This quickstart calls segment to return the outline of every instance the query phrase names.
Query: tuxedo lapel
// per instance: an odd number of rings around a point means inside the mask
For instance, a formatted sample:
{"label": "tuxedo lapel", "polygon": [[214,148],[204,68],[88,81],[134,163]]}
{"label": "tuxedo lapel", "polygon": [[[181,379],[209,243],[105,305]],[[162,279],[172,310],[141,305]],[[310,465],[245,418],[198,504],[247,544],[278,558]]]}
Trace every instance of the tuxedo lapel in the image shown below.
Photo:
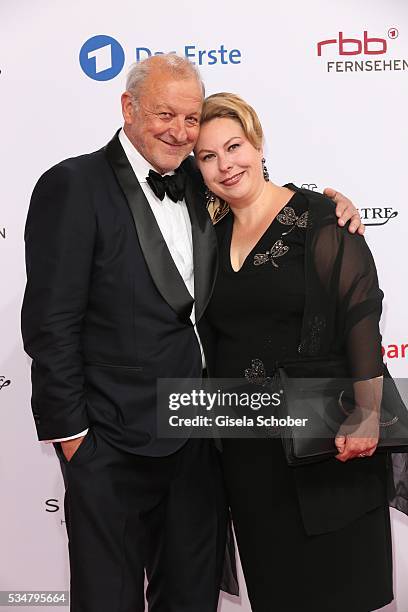
{"label": "tuxedo lapel", "polygon": [[128,160],[116,134],[105,148],[106,155],[121,188],[125,196],[132,214],[138,238],[148,269],[159,292],[165,300],[181,319],[186,320],[190,315],[194,301],[187,289],[183,280],[172,258],[169,250],[160,230],[150,206]]}
{"label": "tuxedo lapel", "polygon": [[189,157],[183,165],[183,169],[187,175],[185,199],[190,217],[192,227],[194,274],[195,316],[197,323],[203,314],[211,296],[215,282],[218,256],[216,235],[206,208],[204,184],[200,180],[196,180],[197,170],[191,167],[193,162]]}

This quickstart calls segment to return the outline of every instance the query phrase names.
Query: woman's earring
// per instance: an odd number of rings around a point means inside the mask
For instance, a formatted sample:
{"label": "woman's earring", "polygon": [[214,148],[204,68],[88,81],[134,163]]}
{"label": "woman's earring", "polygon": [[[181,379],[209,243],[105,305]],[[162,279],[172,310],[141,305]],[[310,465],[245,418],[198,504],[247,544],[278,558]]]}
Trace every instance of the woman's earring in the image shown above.
{"label": "woman's earring", "polygon": [[269,174],[266,166],[265,159],[266,158],[262,158],[261,163],[262,161],[262,168],[264,180],[267,182],[269,181]]}
{"label": "woman's earring", "polygon": [[215,203],[216,199],[216,197],[214,193],[212,192],[207,188],[205,194],[206,203],[207,207]]}

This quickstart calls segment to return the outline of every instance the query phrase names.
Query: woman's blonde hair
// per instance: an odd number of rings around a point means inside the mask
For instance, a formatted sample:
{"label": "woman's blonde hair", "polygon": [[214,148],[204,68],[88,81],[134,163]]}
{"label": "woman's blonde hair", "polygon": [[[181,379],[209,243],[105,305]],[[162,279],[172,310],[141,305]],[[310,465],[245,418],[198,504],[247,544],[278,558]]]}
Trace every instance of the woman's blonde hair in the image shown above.
{"label": "woman's blonde hair", "polygon": [[235,94],[226,92],[220,92],[207,97],[204,101],[200,123],[203,124],[217,118],[230,118],[238,121],[242,128],[247,139],[256,149],[261,150],[263,143],[263,132],[261,124],[255,110],[239,96]]}

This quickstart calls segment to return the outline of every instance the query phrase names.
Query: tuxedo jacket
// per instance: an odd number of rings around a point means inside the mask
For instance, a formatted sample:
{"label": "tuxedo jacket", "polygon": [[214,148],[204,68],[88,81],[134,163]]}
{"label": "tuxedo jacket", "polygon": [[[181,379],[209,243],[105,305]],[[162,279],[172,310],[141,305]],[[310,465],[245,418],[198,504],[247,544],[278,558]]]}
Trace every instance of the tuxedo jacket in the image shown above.
{"label": "tuxedo jacket", "polygon": [[[22,312],[22,327],[25,350],[32,358],[32,407],[39,439],[52,439],[70,436],[96,425],[111,442],[129,452],[152,456],[164,456],[177,450],[186,440],[159,439],[156,430],[156,386],[158,378],[201,377],[202,364],[199,345],[190,317],[193,301],[176,267],[147,200],[116,135],[107,146],[95,152],[63,161],[49,170],[39,179],[32,196],[25,230],[27,283]],[[192,226],[196,321],[200,319],[211,294],[216,273],[217,257],[216,238],[206,209],[202,183],[192,159],[188,158],[181,165],[187,176],[185,198]]]}

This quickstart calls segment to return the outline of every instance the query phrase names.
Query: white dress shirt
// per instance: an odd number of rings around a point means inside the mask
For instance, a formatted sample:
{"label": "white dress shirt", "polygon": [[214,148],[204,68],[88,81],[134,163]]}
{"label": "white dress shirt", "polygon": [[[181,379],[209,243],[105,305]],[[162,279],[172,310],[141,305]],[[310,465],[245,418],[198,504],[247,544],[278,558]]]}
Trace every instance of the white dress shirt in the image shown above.
{"label": "white dress shirt", "polygon": [[[137,150],[127,137],[122,128],[119,133],[119,140],[140,185],[148,201],[173,260],[190,294],[194,298],[193,244],[192,239],[192,229],[187,207],[185,200],[174,203],[166,194],[162,202],[153,192],[146,181],[149,170],[155,170],[143,156]],[[195,309],[193,304],[191,318],[201,351],[203,368],[206,366],[202,347],[195,324]],[[68,437],[51,440],[46,442],[60,442],[83,436],[87,433],[87,429],[79,433]],[[166,174],[174,174],[173,171]]]}

